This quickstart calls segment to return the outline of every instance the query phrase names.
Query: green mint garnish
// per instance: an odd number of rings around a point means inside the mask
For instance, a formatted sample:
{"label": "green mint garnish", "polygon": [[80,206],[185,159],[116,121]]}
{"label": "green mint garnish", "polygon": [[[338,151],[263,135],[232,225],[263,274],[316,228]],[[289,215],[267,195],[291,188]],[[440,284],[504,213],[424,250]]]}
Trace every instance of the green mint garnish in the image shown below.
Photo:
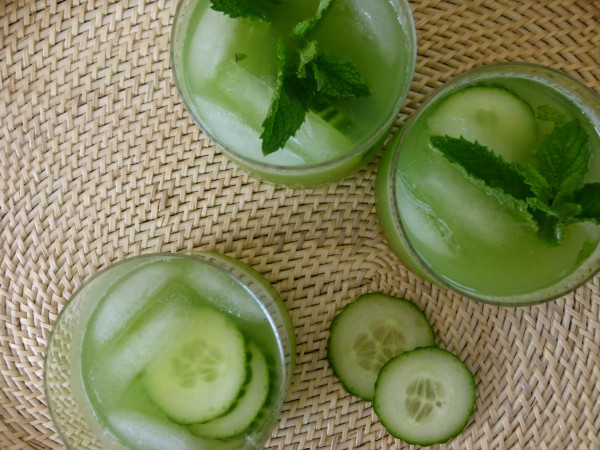
{"label": "green mint garnish", "polygon": [[503,204],[510,205],[525,214],[529,222],[533,224],[539,236],[551,244],[558,245],[564,238],[564,226],[570,223],[580,221],[589,221],[600,224],[600,183],[584,183],[584,177],[588,169],[591,156],[589,137],[579,122],[559,120],[555,110],[548,108],[544,109],[556,124],[554,128],[543,140],[537,152],[538,167],[507,161],[484,146],[464,139],[445,136],[431,136],[431,142],[449,161],[458,166],[471,178],[481,184]]}
{"label": "green mint garnish", "polygon": [[441,151],[446,158],[452,162],[460,165],[471,176],[481,180],[488,186],[492,188],[500,189],[507,194],[519,200],[524,200],[533,195],[532,190],[519,170],[515,165],[507,162],[500,156],[477,142],[471,142],[463,138],[454,138],[447,136],[431,136],[431,144]]}
{"label": "green mint garnish", "polygon": [[584,176],[588,169],[591,152],[587,134],[579,122],[571,121],[562,125],[556,126],[552,132],[545,137],[538,152],[539,172],[548,182],[550,189],[550,193],[553,202],[559,202],[568,201],[575,191],[581,188]]}
{"label": "green mint garnish", "polygon": [[284,44],[278,43],[278,72],[274,95],[268,112],[263,124],[263,131],[261,135],[262,142],[262,150],[265,155],[280,149],[290,137],[294,135],[305,119],[305,115],[308,109],[308,99],[302,85],[296,75],[288,69],[286,50]]}
{"label": "green mint garnish", "polygon": [[320,23],[325,15],[331,8],[333,6],[334,0],[321,0],[317,10],[315,16],[300,22],[294,27],[294,33],[298,38],[303,38],[317,27]]}
{"label": "green mint garnish", "polygon": [[266,22],[270,21],[267,14],[258,7],[257,8],[255,0],[210,0],[211,5],[211,9],[221,12],[232,18],[241,18]]}
{"label": "green mint garnish", "polygon": [[545,121],[552,122],[558,125],[566,123],[569,119],[568,115],[562,112],[551,106],[547,105],[539,105],[536,110],[536,117],[540,120]]}
{"label": "green mint garnish", "polygon": [[370,91],[363,79],[356,65],[351,61],[339,55],[317,51],[317,58],[310,62],[314,77],[316,81],[318,92],[324,95],[336,98],[345,98],[343,99],[357,98],[370,95]]}
{"label": "green mint garnish", "polygon": [[582,207],[577,217],[578,219],[590,221],[597,224],[600,224],[600,183],[587,183],[582,186],[582,188],[577,191],[574,196],[574,201]]}
{"label": "green mint garnish", "polygon": [[[330,122],[341,113],[330,107],[332,100],[337,98],[350,99],[370,95],[369,89],[352,62],[340,56],[321,51],[315,41],[309,41],[296,54],[292,53],[292,61],[288,63],[288,57],[284,56],[286,52],[285,46],[280,42],[278,46],[278,74],[275,91],[267,117],[263,123],[263,133],[261,134],[263,154],[267,155],[283,147],[289,138],[293,136],[304,121],[306,113],[310,110],[318,112],[328,109],[329,117],[321,116]],[[338,120],[346,127],[347,121]]]}
{"label": "green mint garnish", "polygon": [[307,43],[301,47],[298,54],[299,58],[297,73],[300,78],[305,78],[309,75],[307,72],[307,68],[317,59],[318,53],[318,47],[317,42],[318,41],[314,40]]}
{"label": "green mint garnish", "polygon": [[[288,139],[293,136],[303,123],[309,110],[313,110],[334,126],[346,128],[352,124],[332,103],[335,99],[352,99],[370,95],[370,91],[355,64],[343,56],[323,51],[316,40],[306,39],[321,23],[334,4],[334,0],[321,0],[314,15],[300,22],[294,26],[285,42],[278,42],[277,61],[277,76],[275,88],[268,112],[262,124],[263,128],[261,135],[263,155],[267,155],[284,147]],[[270,22],[268,8],[264,7],[265,3],[280,4],[283,0],[210,0],[212,9],[222,12],[231,17]],[[251,56],[237,52],[234,59],[238,62]],[[325,110],[326,116],[322,114]]]}

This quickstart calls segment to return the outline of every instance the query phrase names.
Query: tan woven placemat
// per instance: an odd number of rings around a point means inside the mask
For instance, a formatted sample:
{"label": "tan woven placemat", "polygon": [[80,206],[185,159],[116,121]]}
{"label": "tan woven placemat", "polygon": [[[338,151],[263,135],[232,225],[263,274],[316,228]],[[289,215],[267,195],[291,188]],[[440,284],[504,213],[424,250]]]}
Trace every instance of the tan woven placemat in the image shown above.
{"label": "tan woven placemat", "polygon": [[[72,293],[88,276],[115,261],[144,252],[214,250],[236,257],[258,269],[283,295],[295,325],[298,342],[298,365],[280,422],[267,447],[281,449],[375,449],[410,448],[386,435],[369,405],[344,393],[325,360],[327,329],[337,310],[362,292],[377,290],[410,298],[427,312],[443,346],[459,354],[476,375],[478,399],[474,418],[466,431],[441,449],[600,449],[600,275],[566,298],[532,308],[506,309],[482,305],[433,287],[406,271],[384,242],[375,217],[373,185],[378,159],[352,177],[329,187],[300,191],[274,187],[256,180],[231,165],[191,122],[173,86],[168,55],[170,31],[176,0],[0,0],[0,238],[1,258],[0,281],[0,449],[62,448],[46,409],[42,389],[43,356],[53,321]],[[509,60],[538,62],[562,69],[600,93],[600,2],[593,0],[451,0],[412,1],[419,41],[418,67],[410,95],[398,123],[419,104],[423,96],[452,76],[479,64]]]}

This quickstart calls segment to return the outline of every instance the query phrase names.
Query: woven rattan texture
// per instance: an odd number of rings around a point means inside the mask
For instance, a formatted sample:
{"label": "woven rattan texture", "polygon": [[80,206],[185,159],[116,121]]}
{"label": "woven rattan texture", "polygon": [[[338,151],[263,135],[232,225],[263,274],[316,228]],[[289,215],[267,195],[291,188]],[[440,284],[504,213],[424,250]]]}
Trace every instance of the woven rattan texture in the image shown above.
{"label": "woven rattan texture", "polygon": [[[432,286],[409,273],[389,250],[379,230],[375,214],[373,185],[379,156],[358,174],[331,186],[303,191],[279,188],[260,182],[233,166],[192,123],[174,88],[169,63],[169,36],[176,5],[173,0],[0,0],[0,259],[0,449],[62,448],[45,405],[42,385],[44,352],[53,322],[75,288],[99,269],[133,254],[161,251],[215,250],[243,260],[261,272],[282,293],[296,328],[299,361],[279,425],[268,444],[269,449],[400,449],[411,448],[387,436],[368,404],[345,394],[326,363],[326,341],[329,323],[340,308],[361,293],[376,290],[407,297],[423,308],[435,327],[439,344],[460,355],[476,375],[478,400],[472,422],[464,433],[439,449],[600,449],[600,275],[567,297],[541,306],[510,309],[481,305]],[[563,70],[600,92],[600,2],[593,0],[482,0],[466,1],[416,0],[411,2],[419,38],[417,69],[409,98],[396,123],[400,124],[432,89],[460,72],[485,63],[512,60],[538,62]]]}

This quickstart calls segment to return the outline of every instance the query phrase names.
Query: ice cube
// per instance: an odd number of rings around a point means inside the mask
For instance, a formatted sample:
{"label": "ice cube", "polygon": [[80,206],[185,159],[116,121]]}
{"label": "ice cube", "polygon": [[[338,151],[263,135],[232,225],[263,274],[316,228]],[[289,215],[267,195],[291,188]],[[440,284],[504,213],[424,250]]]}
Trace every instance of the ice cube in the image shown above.
{"label": "ice cube", "polygon": [[107,418],[109,425],[118,437],[134,449],[147,450],[194,450],[226,448],[224,444],[217,443],[193,436],[183,427],[160,417],[130,409],[122,409],[109,414]]}
{"label": "ice cube", "polygon": [[188,52],[188,68],[190,84],[195,92],[205,91],[204,83],[209,80],[214,80],[225,87],[229,84],[239,93],[243,94],[246,85],[245,78],[243,84],[239,84],[239,79],[235,77],[231,79],[228,74],[236,69],[241,69],[242,73],[262,79],[266,77],[273,77],[273,82],[277,72],[276,63],[276,39],[272,34],[271,25],[239,20],[234,20],[222,13],[207,9],[197,25]]}
{"label": "ice cube", "polygon": [[385,2],[375,1],[365,2],[362,0],[350,0],[346,4],[353,17],[352,21],[356,24],[358,30],[375,46],[379,48],[384,55],[394,55],[398,53],[398,43],[404,42],[401,32],[402,28],[398,23],[396,13],[390,6],[391,2]]}
{"label": "ice cube", "polygon": [[146,311],[142,315],[135,318],[135,329],[107,345],[100,351],[98,356],[93,363],[96,380],[103,379],[100,383],[95,384],[101,388],[107,386],[102,391],[97,392],[96,396],[104,402],[112,403],[118,400],[124,390],[128,386],[140,375],[156,354],[168,346],[174,345],[187,328],[186,323],[190,307],[187,299],[183,296],[170,295],[168,301]]}
{"label": "ice cube", "polygon": [[417,199],[415,195],[411,192],[410,188],[400,183],[397,191],[398,199],[398,203],[404,223],[405,227],[413,236],[416,241],[430,252],[434,253],[440,256],[450,257],[458,252],[459,248],[453,241],[452,233],[445,223],[437,217],[435,213],[429,205]]}
{"label": "ice cube", "polygon": [[213,98],[195,96],[194,102],[198,110],[206,112],[200,114],[202,125],[206,132],[211,136],[217,137],[219,142],[224,148],[233,149],[240,155],[250,158],[255,157],[262,154],[261,143],[258,130],[248,125],[244,117],[240,115],[239,111],[235,111],[230,108],[217,99]]}
{"label": "ice cube", "polygon": [[231,40],[238,26],[240,21],[232,20],[227,16],[220,12],[208,8],[203,14],[197,26],[188,51],[188,63],[189,79],[192,86],[201,85],[205,80],[215,78],[217,72],[223,61],[229,53]]}
{"label": "ice cube", "polygon": [[296,134],[288,142],[286,146],[290,151],[306,163],[310,163],[315,164],[331,160],[342,156],[353,148],[353,144],[348,137],[318,115],[309,111],[307,114],[304,122]]}
{"label": "ice cube", "polygon": [[520,216],[515,210],[502,204],[499,200],[488,193],[483,186],[471,180],[461,171],[444,160],[439,160],[444,157],[438,155],[440,159],[432,157],[430,169],[424,172],[419,182],[419,193],[424,202],[430,205],[438,217],[443,218],[444,222],[458,235],[465,236],[472,240],[477,240],[493,247],[504,247],[510,243],[515,226],[523,223],[524,218]]}
{"label": "ice cube", "polygon": [[188,288],[196,292],[201,299],[213,305],[218,309],[239,318],[243,318],[244,322],[257,323],[264,322],[264,312],[249,290],[233,277],[221,270],[207,266],[201,271],[191,268],[183,274],[183,278]]}
{"label": "ice cube", "polygon": [[273,85],[243,67],[244,66],[233,61],[229,61],[224,63],[216,83],[216,89],[220,90],[229,100],[233,110],[238,111],[243,118],[244,122],[257,129],[261,126],[270,106],[273,93]]}
{"label": "ice cube", "polygon": [[164,286],[175,273],[174,268],[164,262],[154,262],[141,267],[124,278],[115,286],[109,289],[94,315],[90,327],[92,342],[99,345],[114,337],[125,328],[128,324],[148,303],[149,299],[164,287]]}

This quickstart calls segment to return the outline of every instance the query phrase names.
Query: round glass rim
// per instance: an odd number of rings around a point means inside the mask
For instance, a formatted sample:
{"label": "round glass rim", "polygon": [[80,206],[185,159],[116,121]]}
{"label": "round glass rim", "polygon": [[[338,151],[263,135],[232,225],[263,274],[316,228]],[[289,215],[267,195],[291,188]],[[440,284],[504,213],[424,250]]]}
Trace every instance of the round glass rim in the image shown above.
{"label": "round glass rim", "polygon": [[399,6],[399,16],[405,19],[411,29],[405,30],[405,34],[410,42],[408,44],[410,61],[405,66],[409,77],[408,81],[398,96],[396,103],[388,119],[377,128],[368,139],[364,141],[356,148],[335,159],[315,164],[289,166],[278,164],[266,163],[240,154],[219,143],[219,140],[206,130],[200,119],[195,113],[190,100],[181,87],[184,83],[182,74],[178,73],[176,52],[180,50],[179,46],[173,45],[177,41],[176,36],[180,31],[184,7],[193,2],[195,4],[201,0],[180,0],[176,9],[171,31],[169,52],[171,64],[173,81],[180,98],[189,115],[197,127],[220,149],[234,161],[238,161],[250,167],[256,167],[258,171],[270,173],[281,173],[292,176],[297,173],[301,175],[311,171],[323,171],[341,164],[365,153],[375,145],[389,133],[401,110],[403,105],[407,98],[410,91],[416,69],[417,50],[418,46],[416,28],[412,11],[408,0],[389,0]]}
{"label": "round glass rim", "polygon": [[[72,448],[69,436],[65,434],[56,417],[56,412],[53,404],[52,395],[49,395],[48,366],[49,361],[52,356],[51,348],[60,325],[72,308],[77,307],[77,299],[91,282],[120,266],[143,259],[160,258],[183,258],[208,264],[214,268],[225,273],[234,279],[254,296],[259,301],[267,319],[274,332],[277,343],[282,373],[281,381],[277,390],[278,396],[276,407],[273,413],[273,419],[279,415],[285,398],[286,392],[290,387],[296,361],[296,348],[295,337],[291,323],[287,323],[286,318],[282,318],[286,323],[282,324],[287,331],[287,336],[282,336],[278,325],[264,304],[264,300],[249,286],[247,282],[228,269],[217,265],[213,261],[203,258],[215,258],[242,271],[248,268],[254,272],[251,266],[220,253],[212,251],[192,251],[190,252],[158,252],[146,253],[130,256],[110,264],[99,270],[86,279],[82,281],[69,297],[67,302],[58,314],[52,326],[45,350],[43,361],[43,391],[50,417],[56,431],[67,448]],[[282,338],[288,338],[291,352],[289,362],[286,353]],[[235,267],[235,263],[243,264],[244,269]],[[269,295],[274,297],[272,292],[265,292]],[[276,303],[278,299],[272,298]]]}
{"label": "round glass rim", "polygon": [[[542,73],[545,78],[557,79],[570,86],[560,88],[571,95],[575,95],[573,87],[577,87],[578,106],[587,105],[594,113],[591,119],[600,135],[600,94],[570,75],[558,69],[540,64],[524,62],[498,62],[474,67],[456,76],[432,91],[415,111],[403,126],[398,137],[393,143],[393,153],[389,169],[389,180],[385,188],[388,192],[388,203],[395,232],[409,254],[426,274],[439,285],[461,295],[480,302],[497,306],[510,306],[515,307],[536,305],[555,300],[576,290],[600,272],[600,259],[596,267],[592,266],[589,272],[574,279],[563,288],[557,289],[560,284],[574,275],[578,269],[551,285],[533,291],[518,294],[498,295],[480,294],[440,276],[420,254],[410,240],[399,211],[397,193],[395,187],[397,180],[397,168],[402,145],[411,128],[425,110],[442,95],[451,93],[465,85],[473,83],[485,78],[500,75],[506,72],[513,76],[518,72],[522,78],[530,71]],[[596,107],[580,99],[585,94],[597,103]],[[600,254],[600,242],[590,256]],[[551,88],[556,89],[556,81]],[[511,301],[502,300],[511,298]]]}

